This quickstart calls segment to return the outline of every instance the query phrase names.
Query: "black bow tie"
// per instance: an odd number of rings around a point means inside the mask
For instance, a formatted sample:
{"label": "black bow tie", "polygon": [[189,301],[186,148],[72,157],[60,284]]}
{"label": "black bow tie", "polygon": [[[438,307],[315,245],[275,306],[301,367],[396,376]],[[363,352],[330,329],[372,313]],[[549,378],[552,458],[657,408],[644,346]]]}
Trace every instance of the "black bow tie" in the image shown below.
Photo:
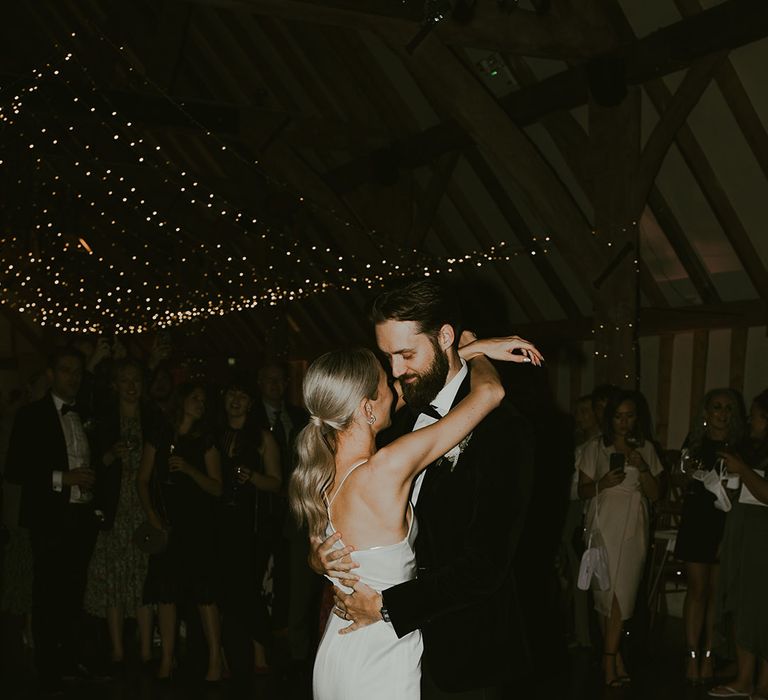
{"label": "black bow tie", "polygon": [[60,411],[62,416],[65,416],[68,412],[72,411],[74,412],[78,412],[78,407],[74,404],[68,404],[64,403],[66,404],[62,404]]}
{"label": "black bow tie", "polygon": [[428,405],[420,410],[420,414],[423,414],[429,416],[438,420],[444,417],[439,413],[435,407],[431,405]]}

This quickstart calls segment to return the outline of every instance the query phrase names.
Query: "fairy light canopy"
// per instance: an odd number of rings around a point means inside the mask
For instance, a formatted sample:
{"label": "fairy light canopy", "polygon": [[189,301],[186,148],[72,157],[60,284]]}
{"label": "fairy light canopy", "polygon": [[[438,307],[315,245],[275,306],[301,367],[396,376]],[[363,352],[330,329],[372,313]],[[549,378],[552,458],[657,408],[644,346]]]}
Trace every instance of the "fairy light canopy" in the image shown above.
{"label": "fairy light canopy", "polygon": [[[603,334],[636,333],[641,310],[710,306],[768,299],[765,274],[768,250],[755,207],[768,196],[761,142],[765,135],[764,86],[752,69],[767,52],[764,23],[749,0],[700,5],[698,0],[655,0],[642,8],[623,0],[606,17],[596,8],[516,3],[467,4],[447,2],[314,1],[260,2],[67,0],[9,6],[2,31],[5,57],[0,64],[0,175],[6,195],[0,216],[0,287],[3,303],[40,327],[125,334],[219,318],[260,346],[272,341],[276,327],[312,349],[367,338],[364,303],[374,290],[395,280],[427,275],[464,277],[498,289],[502,314],[514,323],[586,328],[602,359],[616,351],[598,341]],[[612,66],[622,94],[639,95],[637,202],[606,217],[608,176],[600,171],[594,90],[600,66]],[[616,277],[634,278],[639,300],[633,311],[615,315],[607,307]],[[663,49],[682,34],[689,37],[684,58]]]}
{"label": "fairy light canopy", "polygon": [[[354,286],[370,290],[395,278],[433,275],[537,253],[533,250],[512,249],[502,240],[482,250],[440,256],[376,241],[376,232],[312,201],[264,169],[257,160],[205,128],[181,101],[172,98],[130,64],[125,48],[99,36],[107,53],[113,53],[129,88],[154,92],[157,100],[167,100],[169,113],[192,129],[209,150],[217,151],[217,167],[224,171],[234,168],[248,171],[248,192],[230,194],[227,189],[206,184],[205,176],[188,171],[161,137],[143,135],[122,93],[103,88],[83,58],[55,42],[47,61],[3,88],[0,121],[5,136],[2,161],[15,192],[2,234],[3,258],[0,274],[5,303],[30,316],[42,326],[49,325],[66,332],[140,333],[152,328],[292,301],[332,289],[349,292]],[[357,254],[336,241],[322,247],[305,238],[303,228],[350,229],[367,243]],[[71,32],[68,43],[75,44],[77,33]]]}

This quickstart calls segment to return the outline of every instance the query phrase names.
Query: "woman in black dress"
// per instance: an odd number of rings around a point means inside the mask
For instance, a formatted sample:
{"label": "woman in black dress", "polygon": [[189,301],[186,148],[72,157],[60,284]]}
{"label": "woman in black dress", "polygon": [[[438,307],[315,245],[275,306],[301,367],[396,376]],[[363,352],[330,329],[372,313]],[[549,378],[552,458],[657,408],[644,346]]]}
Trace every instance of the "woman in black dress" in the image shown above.
{"label": "woman in black dress", "polygon": [[[687,680],[694,683],[711,681],[713,677],[712,649],[714,630],[719,551],[725,525],[726,513],[715,508],[715,496],[706,489],[700,480],[691,478],[686,484],[675,554],[686,566],[687,591],[683,610],[687,645]],[[739,445],[744,437],[746,424],[743,397],[733,389],[723,388],[709,391],[704,397],[700,410],[683,447],[683,463],[688,477],[694,469],[709,471],[718,467],[720,458],[717,453]]]}
{"label": "woman in black dress", "polygon": [[177,604],[197,604],[208,649],[207,681],[218,682],[222,675],[221,633],[215,586],[217,567],[216,552],[215,501],[222,493],[220,456],[211,434],[203,428],[206,396],[204,388],[197,383],[179,386],[174,399],[171,429],[160,429],[156,435],[146,437],[138,478],[138,489],[147,520],[156,528],[169,530],[168,547],[164,552],[151,556],[144,591],[144,602],[157,604],[162,650],[158,679],[167,679],[171,677],[174,661]]}
{"label": "woman in black dress", "polygon": [[265,647],[269,639],[270,623],[266,605],[261,592],[266,560],[259,547],[255,534],[269,495],[279,492],[281,484],[279,448],[272,434],[254,420],[251,410],[254,392],[244,380],[233,380],[225,390],[223,398],[224,418],[216,439],[222,456],[224,495],[218,510],[219,548],[221,563],[221,599],[225,648],[233,678],[241,680],[247,678],[247,670],[252,668],[259,673],[267,671]]}
{"label": "woman in black dress", "polygon": [[720,578],[718,586],[718,626],[725,635],[731,632],[736,645],[737,675],[735,679],[714,689],[710,694],[721,697],[730,697],[736,694],[749,695],[755,700],[768,697],[768,558],[765,553],[768,543],[768,390],[764,390],[752,402],[749,421],[750,434],[739,452],[723,453],[729,471],[739,477],[741,489],[727,520],[722,546]]}

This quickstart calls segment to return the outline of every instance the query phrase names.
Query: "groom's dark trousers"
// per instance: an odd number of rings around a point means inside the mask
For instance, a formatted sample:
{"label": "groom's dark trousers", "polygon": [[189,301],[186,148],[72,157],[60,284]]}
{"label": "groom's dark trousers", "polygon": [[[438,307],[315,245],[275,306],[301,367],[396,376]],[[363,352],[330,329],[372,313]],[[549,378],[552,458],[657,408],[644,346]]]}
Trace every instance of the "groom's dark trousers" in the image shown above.
{"label": "groom's dark trousers", "polygon": [[[529,672],[529,654],[511,566],[525,518],[533,478],[533,440],[529,423],[506,401],[474,430],[471,438],[455,465],[439,460],[427,468],[416,506],[419,530],[416,542],[417,578],[383,591],[383,598],[395,630],[399,637],[419,628],[423,633],[422,699],[487,699],[499,697],[496,688]],[[390,440],[412,429],[416,417],[400,410],[391,429],[381,438]],[[469,374],[457,393],[454,406],[469,392]]]}

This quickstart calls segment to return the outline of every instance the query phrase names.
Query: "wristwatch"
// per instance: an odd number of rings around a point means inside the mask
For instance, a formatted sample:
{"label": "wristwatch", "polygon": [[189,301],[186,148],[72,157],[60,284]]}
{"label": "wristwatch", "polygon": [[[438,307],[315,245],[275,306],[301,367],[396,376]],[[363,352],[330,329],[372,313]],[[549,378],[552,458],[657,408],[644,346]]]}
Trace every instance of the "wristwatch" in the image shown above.
{"label": "wristwatch", "polygon": [[386,606],[382,605],[380,609],[380,613],[381,617],[384,622],[389,623],[391,622],[388,610]]}

